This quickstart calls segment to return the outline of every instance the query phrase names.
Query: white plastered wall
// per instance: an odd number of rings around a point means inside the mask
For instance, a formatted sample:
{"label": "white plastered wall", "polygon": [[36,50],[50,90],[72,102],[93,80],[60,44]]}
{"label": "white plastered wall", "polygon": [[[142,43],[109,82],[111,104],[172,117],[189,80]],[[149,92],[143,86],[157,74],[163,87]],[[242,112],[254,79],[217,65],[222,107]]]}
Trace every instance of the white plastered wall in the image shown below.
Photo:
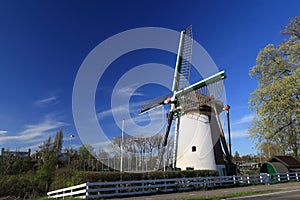
{"label": "white plastered wall", "polygon": [[[176,167],[184,170],[189,167],[195,170],[215,170],[217,169],[215,161],[212,138],[211,133],[210,125],[208,116],[201,114],[193,113],[189,113],[182,116],[181,115],[178,133],[177,148],[177,152]],[[192,148],[194,146],[196,147],[196,151],[192,152]]]}

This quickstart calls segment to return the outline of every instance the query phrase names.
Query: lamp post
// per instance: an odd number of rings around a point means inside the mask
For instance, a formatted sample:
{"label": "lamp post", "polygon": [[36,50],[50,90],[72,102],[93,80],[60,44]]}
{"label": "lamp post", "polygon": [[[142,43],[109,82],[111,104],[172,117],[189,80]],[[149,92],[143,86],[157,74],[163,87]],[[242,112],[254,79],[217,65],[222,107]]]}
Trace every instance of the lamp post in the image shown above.
{"label": "lamp post", "polygon": [[72,133],[70,136],[70,145],[68,155],[69,153],[68,157],[69,157],[68,161],[68,165],[70,165],[72,150],[72,141],[75,137]]}
{"label": "lamp post", "polygon": [[75,137],[72,133],[70,136],[70,151],[72,148],[72,141]]}

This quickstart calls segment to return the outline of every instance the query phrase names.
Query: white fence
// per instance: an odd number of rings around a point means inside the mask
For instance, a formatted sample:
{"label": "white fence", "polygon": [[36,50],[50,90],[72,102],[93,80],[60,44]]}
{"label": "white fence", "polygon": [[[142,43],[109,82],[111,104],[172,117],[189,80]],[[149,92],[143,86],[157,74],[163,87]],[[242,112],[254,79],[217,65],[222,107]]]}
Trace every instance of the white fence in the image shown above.
{"label": "white fence", "polygon": [[242,185],[257,184],[270,184],[280,182],[299,181],[299,177],[300,173],[285,173],[283,174],[271,174],[273,175],[266,174],[254,175],[240,176],[206,177],[187,178],[171,179],[144,180],[134,181],[106,182],[96,182],[90,183],[90,182],[71,187],[66,188],[49,192],[47,194],[49,198],[62,198],[70,196],[82,198],[106,198],[126,196],[135,196],[139,195],[163,193],[171,192],[195,190],[203,189],[208,188],[220,188],[226,186]]}

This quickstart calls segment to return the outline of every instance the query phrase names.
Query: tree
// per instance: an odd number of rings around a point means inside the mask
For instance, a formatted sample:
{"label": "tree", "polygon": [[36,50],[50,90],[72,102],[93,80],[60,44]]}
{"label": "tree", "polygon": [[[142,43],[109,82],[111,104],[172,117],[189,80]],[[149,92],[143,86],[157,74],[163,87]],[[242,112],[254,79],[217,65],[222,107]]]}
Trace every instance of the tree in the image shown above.
{"label": "tree", "polygon": [[250,108],[255,111],[255,116],[249,131],[250,136],[256,140],[258,146],[266,142],[280,146],[283,154],[292,151],[294,156],[298,156],[300,132],[300,47],[300,15],[291,20],[281,33],[289,36],[288,38],[278,45],[270,44],[260,51],[256,59],[256,64],[250,71],[250,76],[258,80],[258,87],[250,96]]}
{"label": "tree", "polygon": [[122,140],[121,136],[116,136],[118,137],[114,137],[111,142],[110,145],[113,151],[115,157],[120,157],[121,153],[121,140]]}
{"label": "tree", "polygon": [[63,137],[63,133],[61,128],[60,130],[56,132],[56,134],[53,144],[53,149],[55,153],[60,153],[62,149]]}
{"label": "tree", "polygon": [[49,137],[40,147],[39,145],[40,150],[41,158],[38,163],[37,177],[40,181],[40,187],[42,187],[44,188],[44,192],[49,191],[50,184],[52,183],[54,177],[55,169],[56,164],[57,166],[58,160],[58,155],[54,152],[53,147],[53,143],[51,139],[51,137]]}
{"label": "tree", "polygon": [[273,157],[277,155],[285,154],[284,153],[285,151],[281,148],[280,147],[280,146],[270,142],[269,140],[268,142],[266,142],[262,143],[261,148],[261,152],[263,157],[267,158],[267,160],[269,160]]}
{"label": "tree", "polygon": [[53,142],[51,137],[49,137],[46,141],[45,140],[41,146],[39,146],[40,150],[38,153],[41,157],[42,158],[38,160],[38,169],[36,174],[39,181],[40,187],[44,187],[44,192],[49,191],[49,188],[54,179],[55,171],[56,168],[59,167],[60,160],[59,159],[59,153],[60,153],[62,149],[63,137],[63,133],[61,129],[60,130],[56,132],[56,136]]}
{"label": "tree", "polygon": [[88,144],[86,144],[82,145],[79,149],[79,158],[82,160],[88,159],[92,159],[92,156],[95,155],[94,150],[92,146]]}
{"label": "tree", "polygon": [[239,162],[240,160],[241,159],[239,154],[237,150],[234,155],[233,159],[235,162]]}
{"label": "tree", "polygon": [[163,142],[163,136],[159,134],[155,134],[154,136],[149,137],[148,141],[150,154],[150,169],[152,169],[154,167],[153,164],[154,163],[156,162],[152,162],[153,157],[153,153],[155,149],[157,149],[157,153],[158,155],[158,150],[160,149]]}

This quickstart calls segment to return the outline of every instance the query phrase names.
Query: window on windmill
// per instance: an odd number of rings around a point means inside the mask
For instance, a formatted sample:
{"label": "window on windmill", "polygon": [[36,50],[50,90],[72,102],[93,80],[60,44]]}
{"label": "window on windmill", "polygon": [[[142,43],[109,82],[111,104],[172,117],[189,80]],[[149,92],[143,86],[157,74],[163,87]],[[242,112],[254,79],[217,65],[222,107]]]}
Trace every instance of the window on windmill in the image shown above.
{"label": "window on windmill", "polygon": [[196,146],[192,146],[192,152],[196,152]]}

